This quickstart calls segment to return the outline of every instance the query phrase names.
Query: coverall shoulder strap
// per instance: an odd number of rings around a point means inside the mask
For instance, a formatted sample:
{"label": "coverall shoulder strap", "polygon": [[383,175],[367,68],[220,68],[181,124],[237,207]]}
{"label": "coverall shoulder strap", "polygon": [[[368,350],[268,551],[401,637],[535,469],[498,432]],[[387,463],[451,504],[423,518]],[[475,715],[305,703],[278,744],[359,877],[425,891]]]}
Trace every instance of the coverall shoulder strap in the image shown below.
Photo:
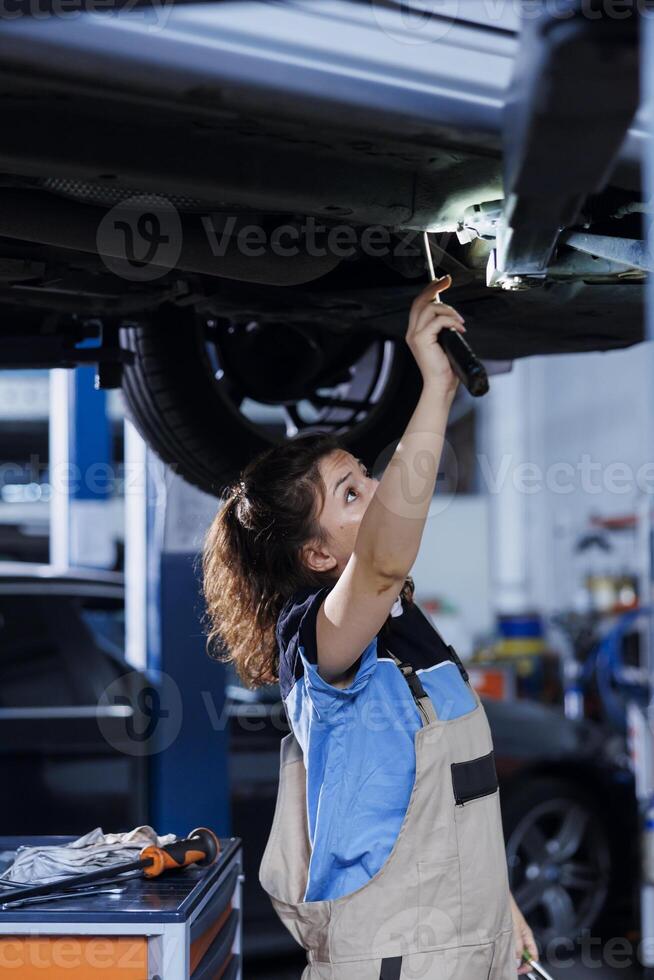
{"label": "coverall shoulder strap", "polygon": [[450,659],[455,663],[459,670],[465,682],[469,682],[469,675],[463,663],[452,645],[446,643],[442,635],[435,625],[432,619],[429,619],[429,623],[446,648]]}
{"label": "coverall shoulder strap", "polygon": [[386,651],[398,667],[406,680],[420,713],[423,726],[438,720],[434,706],[423,686],[419,677],[410,664],[401,660],[394,655],[387,647]]}

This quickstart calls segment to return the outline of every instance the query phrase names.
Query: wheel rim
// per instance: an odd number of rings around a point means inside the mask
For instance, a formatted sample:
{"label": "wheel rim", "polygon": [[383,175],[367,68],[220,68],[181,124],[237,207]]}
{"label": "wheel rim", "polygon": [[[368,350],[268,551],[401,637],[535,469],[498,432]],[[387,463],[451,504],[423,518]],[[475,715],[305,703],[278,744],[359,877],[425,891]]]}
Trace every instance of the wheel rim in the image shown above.
{"label": "wheel rim", "polygon": [[[389,384],[398,354],[394,340],[371,337],[340,346],[334,364],[334,351],[325,350],[311,332],[296,325],[285,325],[284,344],[274,351],[257,341],[256,332],[273,329],[276,325],[238,324],[209,320],[205,325],[202,344],[206,364],[218,395],[240,422],[258,436],[272,443],[310,432],[322,432],[338,435],[346,433],[352,437],[368,426],[390,395]],[[283,364],[284,376],[277,391],[269,381]],[[294,361],[289,371],[284,361],[284,350],[289,353],[293,344]],[[246,361],[252,372],[250,376],[233,368]],[[231,351],[227,341],[232,337]]]}
{"label": "wheel rim", "polygon": [[542,945],[559,938],[574,938],[580,931],[593,925],[606,900],[608,893],[611,861],[609,844],[603,826],[586,805],[577,800],[563,797],[543,802],[529,811],[511,833],[506,847],[511,889],[516,902]]}

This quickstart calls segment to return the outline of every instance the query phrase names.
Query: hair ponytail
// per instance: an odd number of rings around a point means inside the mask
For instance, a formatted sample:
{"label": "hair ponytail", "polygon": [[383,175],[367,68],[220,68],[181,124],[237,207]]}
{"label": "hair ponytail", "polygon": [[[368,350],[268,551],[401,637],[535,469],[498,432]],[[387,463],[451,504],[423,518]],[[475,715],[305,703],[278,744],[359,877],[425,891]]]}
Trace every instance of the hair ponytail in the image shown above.
{"label": "hair ponytail", "polygon": [[[206,534],[201,557],[208,654],[218,660],[233,662],[240,678],[247,687],[253,688],[278,681],[278,652],[275,631],[278,616],[286,600],[300,589],[334,584],[330,574],[313,572],[302,560],[302,546],[309,540],[324,541],[324,536],[318,518],[326,490],[319,469],[321,457],[343,447],[335,437],[322,434],[312,434],[294,439],[267,450],[251,462],[228,492]],[[401,594],[412,602],[413,583],[408,577]]]}
{"label": "hair ponytail", "polygon": [[203,589],[206,607],[207,651],[215,659],[233,662],[243,683],[252,688],[278,680],[278,654],[275,631],[278,615],[286,599],[301,587],[326,585],[330,579],[323,574],[312,572],[301,559],[301,547],[309,538],[323,539],[317,516],[324,488],[319,469],[320,458],[342,446],[331,436],[311,434],[271,448],[251,462],[228,492],[205,537],[202,554]]}

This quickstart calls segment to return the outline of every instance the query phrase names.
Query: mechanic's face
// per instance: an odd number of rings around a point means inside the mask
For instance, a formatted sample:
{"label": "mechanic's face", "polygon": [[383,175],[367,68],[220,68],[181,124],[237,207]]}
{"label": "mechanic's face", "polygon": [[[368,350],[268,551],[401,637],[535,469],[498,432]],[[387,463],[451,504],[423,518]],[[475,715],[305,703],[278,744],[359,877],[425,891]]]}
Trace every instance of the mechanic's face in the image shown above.
{"label": "mechanic's face", "polygon": [[349,452],[337,450],[322,458],[318,466],[326,489],[324,504],[319,515],[320,524],[328,540],[319,547],[314,541],[305,547],[305,562],[316,571],[333,573],[335,579],[340,575],[352,554],[361,520],[379,482],[376,478],[371,478],[363,464]]}

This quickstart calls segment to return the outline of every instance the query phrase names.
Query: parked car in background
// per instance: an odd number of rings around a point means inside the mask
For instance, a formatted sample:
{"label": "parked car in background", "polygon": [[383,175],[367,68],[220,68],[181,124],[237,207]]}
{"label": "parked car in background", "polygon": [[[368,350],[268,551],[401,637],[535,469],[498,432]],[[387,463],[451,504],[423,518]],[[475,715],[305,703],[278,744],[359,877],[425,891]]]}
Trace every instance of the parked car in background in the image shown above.
{"label": "parked car in background", "polygon": [[[124,660],[124,586],[122,574],[89,570],[60,571],[49,565],[0,561],[0,781],[5,790],[5,803],[0,810],[0,835],[83,834],[100,825],[107,832],[127,830],[145,821],[145,761],[123,751],[126,706],[97,706],[103,691],[131,672]],[[129,696],[131,679],[125,678],[125,694]]]}

